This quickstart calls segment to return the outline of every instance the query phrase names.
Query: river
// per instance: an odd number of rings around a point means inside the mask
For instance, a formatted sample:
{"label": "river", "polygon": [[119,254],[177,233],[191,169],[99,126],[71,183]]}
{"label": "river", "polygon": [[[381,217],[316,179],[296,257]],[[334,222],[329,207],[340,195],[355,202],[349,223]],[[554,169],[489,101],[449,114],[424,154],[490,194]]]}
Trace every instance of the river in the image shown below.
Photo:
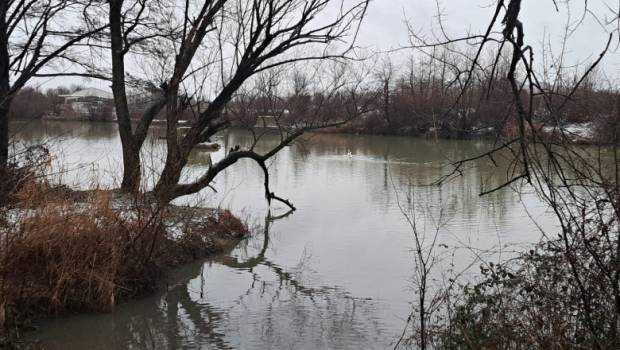
{"label": "river", "polygon": [[[412,230],[401,210],[417,213],[418,229],[432,235],[436,231],[444,263],[439,265],[436,277],[463,272],[463,278],[475,279],[478,268],[477,256],[497,262],[513,256],[513,252],[539,240],[541,235],[533,219],[542,227],[553,228],[553,222],[535,195],[526,189],[506,188],[486,196],[478,196],[482,187],[502,183],[504,170],[480,163],[442,186],[426,186],[450,170],[450,161],[474,155],[490,147],[487,141],[430,140],[417,138],[328,134],[309,134],[301,143],[285,148],[269,163],[273,191],[280,196],[291,200],[299,210],[283,219],[265,223],[268,208],[263,195],[262,171],[250,161],[241,161],[216,178],[215,191],[207,189],[192,198],[181,198],[178,202],[228,208],[248,221],[255,233],[227,255],[178,269],[172,274],[168,290],[140,300],[119,305],[113,313],[80,315],[42,322],[34,337],[49,349],[100,349],[123,348],[143,349],[178,348],[223,349],[387,349],[398,339],[415,299],[413,274],[414,268]],[[115,124],[40,121],[13,124],[15,139],[21,142],[46,141],[55,155],[54,166],[62,181],[77,187],[109,187],[119,182],[121,150]],[[236,129],[214,138],[224,147],[213,155],[214,160],[221,158],[226,149],[251,142],[248,134]],[[152,136],[145,147],[142,158],[153,168],[160,167],[164,141]],[[206,169],[206,155],[198,153],[193,156],[185,176],[192,178]],[[286,211],[282,205],[274,204],[271,210],[274,215]],[[271,135],[258,148],[266,147],[277,139]]]}

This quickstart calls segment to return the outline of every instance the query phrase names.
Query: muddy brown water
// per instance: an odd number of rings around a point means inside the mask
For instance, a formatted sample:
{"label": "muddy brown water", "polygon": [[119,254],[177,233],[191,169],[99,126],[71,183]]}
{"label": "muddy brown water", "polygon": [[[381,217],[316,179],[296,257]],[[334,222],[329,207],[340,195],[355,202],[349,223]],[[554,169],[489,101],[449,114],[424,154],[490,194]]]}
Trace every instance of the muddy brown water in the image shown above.
{"label": "muddy brown water", "polygon": [[[284,149],[269,164],[273,191],[290,200],[299,208],[293,215],[264,225],[268,208],[263,196],[262,171],[250,161],[240,162],[216,178],[216,193],[207,189],[196,196],[181,199],[176,202],[229,208],[255,226],[253,236],[242,243],[228,255],[184,267],[174,272],[167,291],[119,306],[111,314],[79,315],[39,323],[39,331],[29,336],[50,349],[361,349],[381,349],[393,346],[416,299],[413,280],[414,269],[412,232],[401,210],[415,212],[421,229],[430,238],[438,225],[438,251],[446,257],[436,270],[437,283],[454,271],[464,271],[463,278],[475,280],[478,267],[475,255],[497,262],[512,257],[513,253],[541,239],[533,218],[544,228],[553,229],[553,221],[535,195],[525,187],[518,190],[507,188],[487,196],[477,196],[482,187],[501,183],[505,172],[484,164],[478,164],[459,177],[441,187],[426,186],[448,171],[450,161],[473,155],[490,147],[486,141],[451,141],[398,137],[314,134],[304,137],[303,142]],[[13,124],[12,129],[18,144],[45,140],[56,156],[54,166],[61,181],[77,187],[99,186],[108,187],[118,183],[121,151],[115,124],[39,121]],[[223,147],[212,155],[214,161],[222,157],[227,149],[252,141],[247,133],[234,130],[213,139]],[[160,167],[165,142],[154,135],[145,147],[142,157],[151,169]],[[207,169],[208,154],[198,152],[192,156],[186,177],[191,179]],[[265,148],[278,140],[271,134],[258,146]],[[285,208],[277,203],[270,208],[273,214],[283,213]],[[145,187],[151,181],[147,173]]]}

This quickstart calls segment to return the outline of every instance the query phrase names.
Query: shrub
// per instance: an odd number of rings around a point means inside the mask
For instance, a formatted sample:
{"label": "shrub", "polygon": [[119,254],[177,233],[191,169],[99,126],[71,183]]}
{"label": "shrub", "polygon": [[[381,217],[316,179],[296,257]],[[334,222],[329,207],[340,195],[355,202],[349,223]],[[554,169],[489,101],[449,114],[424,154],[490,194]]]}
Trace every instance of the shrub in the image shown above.
{"label": "shrub", "polygon": [[[613,261],[609,259],[597,262],[593,261],[592,249],[598,250],[597,256],[614,256],[609,252],[604,251],[612,247],[604,240],[597,240],[591,236],[574,243],[571,254],[566,254],[561,240],[550,241],[543,244],[505,265],[492,265],[480,268],[484,278],[480,283],[464,287],[463,301],[456,305],[455,311],[450,320],[450,326],[445,329],[441,340],[442,348],[518,349],[613,348],[612,330],[615,325],[615,310],[613,284],[608,282],[600,263],[604,264],[609,271],[613,271]],[[585,290],[588,295],[588,306],[584,303],[581,294]],[[573,266],[579,266],[576,279]]]}
{"label": "shrub", "polygon": [[[230,246],[248,232],[246,226],[228,211],[212,213],[199,220],[195,217],[179,219],[178,211],[171,207],[161,209],[142,198],[130,200],[115,192],[105,191],[73,192],[63,187],[59,190],[44,183],[32,181],[22,187],[14,197],[18,199],[14,207],[4,209],[0,226],[0,326],[6,331],[23,327],[32,319],[40,316],[85,311],[106,312],[112,310],[118,302],[150,292],[159,287],[163,272],[167,268],[211,254],[223,249],[225,241]],[[180,234],[176,236],[167,229],[172,226],[179,226]]]}

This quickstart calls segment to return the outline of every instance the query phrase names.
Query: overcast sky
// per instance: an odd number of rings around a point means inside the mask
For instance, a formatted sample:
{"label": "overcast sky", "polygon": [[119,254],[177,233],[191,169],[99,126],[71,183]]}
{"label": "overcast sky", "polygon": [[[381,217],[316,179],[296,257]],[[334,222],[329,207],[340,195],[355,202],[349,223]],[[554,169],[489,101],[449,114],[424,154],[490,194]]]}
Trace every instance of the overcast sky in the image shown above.
{"label": "overcast sky", "polygon": [[[408,35],[405,19],[409,22],[418,33],[426,34],[430,38],[433,30],[437,31],[437,4],[435,0],[373,0],[369,9],[359,37],[359,45],[375,51],[388,51],[408,44]],[[584,11],[584,0],[569,0],[570,11],[566,8],[566,0],[558,0],[560,11],[556,11],[552,0],[523,0],[522,18],[526,29],[526,43],[535,47],[536,52],[540,53],[540,44],[546,34],[558,51],[568,18],[574,22],[582,18]],[[614,25],[608,25],[606,29],[600,24],[613,16],[610,8],[617,10],[620,5],[618,0],[588,0],[589,10],[593,13],[587,13],[582,24],[571,37],[568,43],[567,57],[570,64],[593,61],[605,46],[609,31],[614,29]],[[484,30],[493,13],[495,0],[440,0],[439,7],[447,31],[455,37],[468,31],[480,33]],[[619,42],[616,34],[613,50],[602,63],[603,70],[610,80],[620,83],[620,49],[616,49]],[[73,82],[107,89],[107,83],[103,82],[64,79],[47,82],[44,86],[51,86]],[[390,55],[396,60],[409,53],[405,50]],[[593,16],[598,16],[598,22]]]}
{"label": "overcast sky", "polygon": [[[408,44],[407,30],[404,21],[408,20],[418,33],[424,33],[430,38],[433,30],[437,31],[437,5],[435,0],[375,0],[371,4],[367,18],[362,30],[361,40],[362,44],[386,50]],[[556,11],[552,0],[523,0],[522,18],[526,32],[526,42],[534,47],[540,52],[539,46],[546,34],[558,52],[567,22],[575,23],[582,18],[584,13],[584,0],[570,0],[570,12],[563,0],[558,0],[560,12]],[[589,10],[593,13],[587,13],[582,24],[569,39],[567,55],[571,62],[582,62],[589,58],[594,59],[604,47],[607,40],[609,31],[614,29],[614,25],[608,25],[606,29],[598,23],[610,19],[613,13],[609,8],[615,8],[617,13],[619,4],[619,0],[589,0]],[[482,33],[493,15],[495,0],[440,0],[439,6],[446,30],[455,37],[467,31]],[[620,50],[614,50],[603,63],[606,73],[616,79],[620,79]],[[620,43],[616,32],[615,44]],[[593,16],[598,16],[598,22]]]}

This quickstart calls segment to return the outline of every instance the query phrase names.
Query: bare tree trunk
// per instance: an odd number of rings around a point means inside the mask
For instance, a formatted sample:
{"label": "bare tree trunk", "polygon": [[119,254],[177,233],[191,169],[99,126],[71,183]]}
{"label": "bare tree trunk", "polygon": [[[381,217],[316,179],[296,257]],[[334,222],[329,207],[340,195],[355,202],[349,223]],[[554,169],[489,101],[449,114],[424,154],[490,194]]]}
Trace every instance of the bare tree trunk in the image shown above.
{"label": "bare tree trunk", "polygon": [[392,125],[390,113],[390,95],[389,80],[385,80],[384,82],[383,91],[383,108],[384,118],[388,125],[389,132],[390,130],[391,132]]}
{"label": "bare tree trunk", "polygon": [[123,43],[122,14],[122,10],[123,0],[110,0],[110,6],[109,17],[111,37],[112,75],[112,87],[117,120],[122,147],[123,157],[123,178],[121,186],[121,190],[128,192],[135,192],[139,190],[141,175],[140,158],[139,153],[141,148],[136,146],[133,135],[126,93],[125,84],[124,47]]}
{"label": "bare tree trunk", "polygon": [[181,158],[173,159],[173,157],[168,157],[163,171],[154,191],[158,199],[163,203],[167,203],[181,195],[176,193],[175,188],[179,182],[182,169],[186,163],[185,158]]}
{"label": "bare tree trunk", "polygon": [[[8,162],[9,135],[8,128],[8,124],[9,103],[6,97],[0,97],[1,99],[5,100],[0,105],[0,171],[6,167]],[[2,96],[5,96],[2,92]]]}
{"label": "bare tree trunk", "polygon": [[166,136],[167,142],[167,152],[165,165],[161,175],[155,187],[154,191],[159,200],[166,203],[176,198],[187,194],[177,190],[181,175],[183,169],[187,163],[189,154],[196,144],[204,141],[205,136],[212,132],[216,132],[218,127],[213,128],[209,127],[210,120],[214,120],[220,113],[222,109],[231,98],[234,93],[242,84],[249,75],[243,73],[235,76],[231,81],[222,91],[218,97],[212,101],[208,108],[201,116],[202,120],[198,122],[190,129],[180,143],[177,136],[177,128],[179,114],[178,101],[178,85],[177,80],[172,79],[169,86],[167,97],[166,110],[167,132]]}
{"label": "bare tree trunk", "polygon": [[9,123],[9,110],[10,100],[5,92],[4,78],[2,78],[0,84],[2,85],[0,95],[0,119],[0,207],[6,203],[8,198],[11,180],[7,179],[8,177],[7,167],[8,163],[9,135],[8,129]]}
{"label": "bare tree trunk", "polygon": [[129,192],[134,193],[138,191],[140,186],[141,180],[141,165],[140,161],[139,150],[132,147],[132,145],[127,145],[126,142],[123,142],[121,137],[121,141],[123,150],[123,177],[121,185],[121,190],[125,192]]}
{"label": "bare tree trunk", "polygon": [[[615,106],[616,111],[615,116],[613,145],[614,167],[614,185],[613,187],[615,199],[615,212],[616,220],[620,221],[620,192],[620,156],[618,153],[620,130],[618,117],[620,116],[620,97],[617,96]],[[613,276],[613,285],[612,287],[614,296],[615,308],[615,312],[613,324],[612,335],[613,343],[617,349],[620,344],[619,334],[620,332],[620,231],[616,238],[615,257],[614,257],[616,269]]]}
{"label": "bare tree trunk", "polygon": [[0,4],[0,170],[6,167],[8,160],[8,149],[9,141],[8,124],[10,101],[9,62],[8,41],[6,17],[8,6],[7,1],[2,1]]}
{"label": "bare tree trunk", "polygon": [[9,118],[10,98],[6,95],[3,86],[0,93],[0,98],[3,100],[0,104],[0,171],[6,167],[8,162],[9,134],[9,130],[8,132],[9,122]]}
{"label": "bare tree trunk", "polygon": [[167,95],[166,120],[167,127],[166,130],[167,152],[164,168],[158,181],[155,188],[155,192],[159,200],[166,203],[174,198],[174,188],[179,182],[182,170],[186,163],[187,156],[183,154],[182,150],[179,144],[177,132],[178,112],[178,84],[175,79],[172,79],[169,88],[170,93]]}

